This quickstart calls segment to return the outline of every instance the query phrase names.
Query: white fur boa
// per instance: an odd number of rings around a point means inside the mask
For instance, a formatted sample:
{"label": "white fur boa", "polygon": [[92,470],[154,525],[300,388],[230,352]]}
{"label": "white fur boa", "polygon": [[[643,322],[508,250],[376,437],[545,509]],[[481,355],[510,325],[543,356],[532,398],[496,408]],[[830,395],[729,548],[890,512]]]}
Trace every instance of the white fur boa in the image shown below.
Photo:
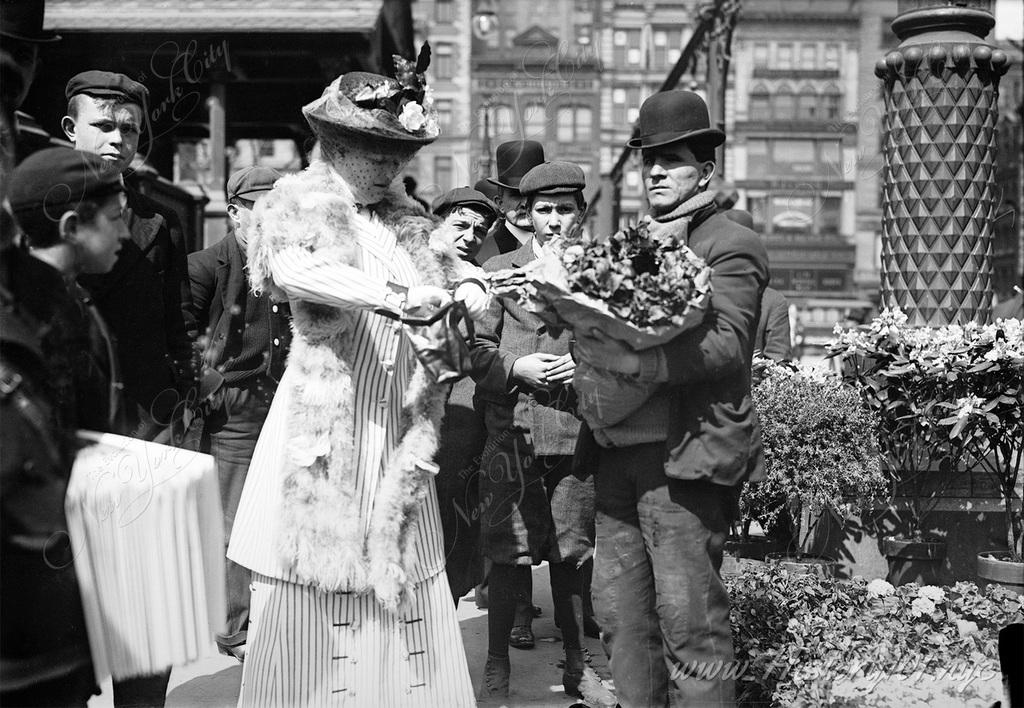
{"label": "white fur boa", "polygon": [[[436,469],[433,463],[448,386],[433,384],[418,361],[404,398],[399,443],[377,488],[368,528],[355,490],[354,397],[351,362],[353,312],[314,303],[292,301],[293,336],[288,365],[294,371],[288,437],[292,442],[283,474],[279,548],[287,564],[299,578],[326,591],[375,592],[382,606],[394,610],[408,597],[413,585],[409,578],[419,508]],[[336,255],[349,265],[358,265],[357,236],[348,228],[355,208],[350,188],[326,162],[316,162],[303,172],[283,178],[255,208],[247,255],[253,289],[268,289],[283,299],[273,280],[268,257],[277,250],[296,245]],[[374,207],[379,218],[395,232],[399,244],[411,257],[424,284],[449,287],[466,273],[466,267],[458,258],[450,234],[441,229],[434,232],[435,221],[402,192],[394,187],[386,199]]]}

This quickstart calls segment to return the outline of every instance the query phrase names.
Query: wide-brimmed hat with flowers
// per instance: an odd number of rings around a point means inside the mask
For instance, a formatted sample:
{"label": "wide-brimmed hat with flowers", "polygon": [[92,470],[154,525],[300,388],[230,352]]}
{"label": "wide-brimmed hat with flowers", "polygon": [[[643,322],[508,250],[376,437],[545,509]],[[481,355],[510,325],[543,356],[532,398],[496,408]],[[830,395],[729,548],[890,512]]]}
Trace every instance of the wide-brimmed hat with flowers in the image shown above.
{"label": "wide-brimmed hat with flowers", "polygon": [[321,97],[303,107],[303,113],[311,127],[321,141],[358,137],[384,143],[397,141],[407,148],[423,146],[436,139],[440,131],[431,93],[424,76],[430,57],[429,45],[425,42],[415,64],[395,54],[396,79],[373,73],[357,71],[341,75],[326,87]]}

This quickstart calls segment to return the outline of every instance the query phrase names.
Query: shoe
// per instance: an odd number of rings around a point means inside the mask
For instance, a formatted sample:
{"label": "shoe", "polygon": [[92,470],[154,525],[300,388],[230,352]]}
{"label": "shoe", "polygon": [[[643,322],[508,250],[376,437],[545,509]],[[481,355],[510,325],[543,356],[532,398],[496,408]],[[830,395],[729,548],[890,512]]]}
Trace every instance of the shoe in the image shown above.
{"label": "shoe", "polygon": [[247,645],[243,643],[235,646],[230,646],[218,645],[218,650],[220,654],[233,657],[241,663],[244,663],[246,653]]}
{"label": "shoe", "polygon": [[602,631],[600,626],[592,616],[585,616],[583,619],[583,632],[584,636],[591,638],[599,639]]}
{"label": "shoe", "polygon": [[566,653],[565,668],[562,676],[563,688],[567,695],[583,699],[588,706],[611,708],[616,705],[617,701],[613,693],[608,688],[594,670],[586,662],[583,650],[579,649],[568,649]]}
{"label": "shoe", "polygon": [[475,598],[475,604],[478,609],[488,609],[488,599],[489,597],[487,585],[482,584],[476,587]]}
{"label": "shoe", "polygon": [[512,628],[509,637],[509,646],[519,649],[532,649],[535,645],[535,638],[531,628],[524,625],[517,625]]}
{"label": "shoe", "polygon": [[485,700],[491,698],[507,698],[509,694],[510,664],[510,657],[495,657],[489,653],[484,668],[484,676],[478,698]]}

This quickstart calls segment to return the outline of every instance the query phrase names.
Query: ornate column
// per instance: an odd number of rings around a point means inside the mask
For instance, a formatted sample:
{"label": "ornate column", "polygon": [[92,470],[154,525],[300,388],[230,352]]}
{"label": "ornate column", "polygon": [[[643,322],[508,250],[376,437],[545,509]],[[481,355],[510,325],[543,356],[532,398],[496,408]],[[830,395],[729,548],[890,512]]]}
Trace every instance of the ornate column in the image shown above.
{"label": "ornate column", "polygon": [[935,326],[972,320],[986,322],[991,315],[991,232],[997,197],[994,187],[994,145],[999,77],[1008,70],[1008,56],[982,41],[995,24],[990,0],[899,0],[900,13],[891,26],[902,44],[876,64],[876,75],[883,80],[885,111],[883,151],[884,163],[881,283],[883,307],[897,305],[908,314],[911,324]]}

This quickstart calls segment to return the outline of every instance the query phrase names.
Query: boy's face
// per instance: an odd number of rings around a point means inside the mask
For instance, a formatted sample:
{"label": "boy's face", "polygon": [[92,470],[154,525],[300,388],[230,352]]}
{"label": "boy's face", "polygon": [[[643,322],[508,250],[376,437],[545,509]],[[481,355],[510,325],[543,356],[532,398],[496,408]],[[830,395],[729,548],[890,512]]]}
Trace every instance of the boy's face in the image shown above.
{"label": "boy's face", "polygon": [[455,246],[461,259],[467,261],[473,261],[480,249],[487,234],[493,219],[471,208],[464,206],[456,206],[445,218],[445,223],[453,228],[456,233]]}
{"label": "boy's face", "polygon": [[108,273],[114,266],[123,241],[131,237],[123,217],[119,195],[115,193],[106,198],[100,205],[95,217],[90,221],[78,220],[76,228],[71,240],[75,247],[80,271],[89,274],[99,274]]}
{"label": "boy's face", "polygon": [[567,235],[577,223],[581,214],[580,206],[574,193],[561,194],[536,195],[533,199],[530,209],[530,215],[534,228],[535,236],[541,244],[545,243],[556,237]]}
{"label": "boy's face", "polygon": [[62,125],[69,140],[73,142],[77,150],[93,153],[103,158],[119,172],[123,172],[130,164],[138,149],[142,122],[142,110],[140,106],[130,103],[117,103],[110,99],[99,99],[79,94],[75,99],[78,117],[65,116]]}
{"label": "boy's face", "polygon": [[246,205],[234,203],[228,205],[227,210],[228,216],[232,220],[234,236],[244,252],[247,248],[248,236],[248,230],[252,220],[252,208],[255,202],[251,202]]}

